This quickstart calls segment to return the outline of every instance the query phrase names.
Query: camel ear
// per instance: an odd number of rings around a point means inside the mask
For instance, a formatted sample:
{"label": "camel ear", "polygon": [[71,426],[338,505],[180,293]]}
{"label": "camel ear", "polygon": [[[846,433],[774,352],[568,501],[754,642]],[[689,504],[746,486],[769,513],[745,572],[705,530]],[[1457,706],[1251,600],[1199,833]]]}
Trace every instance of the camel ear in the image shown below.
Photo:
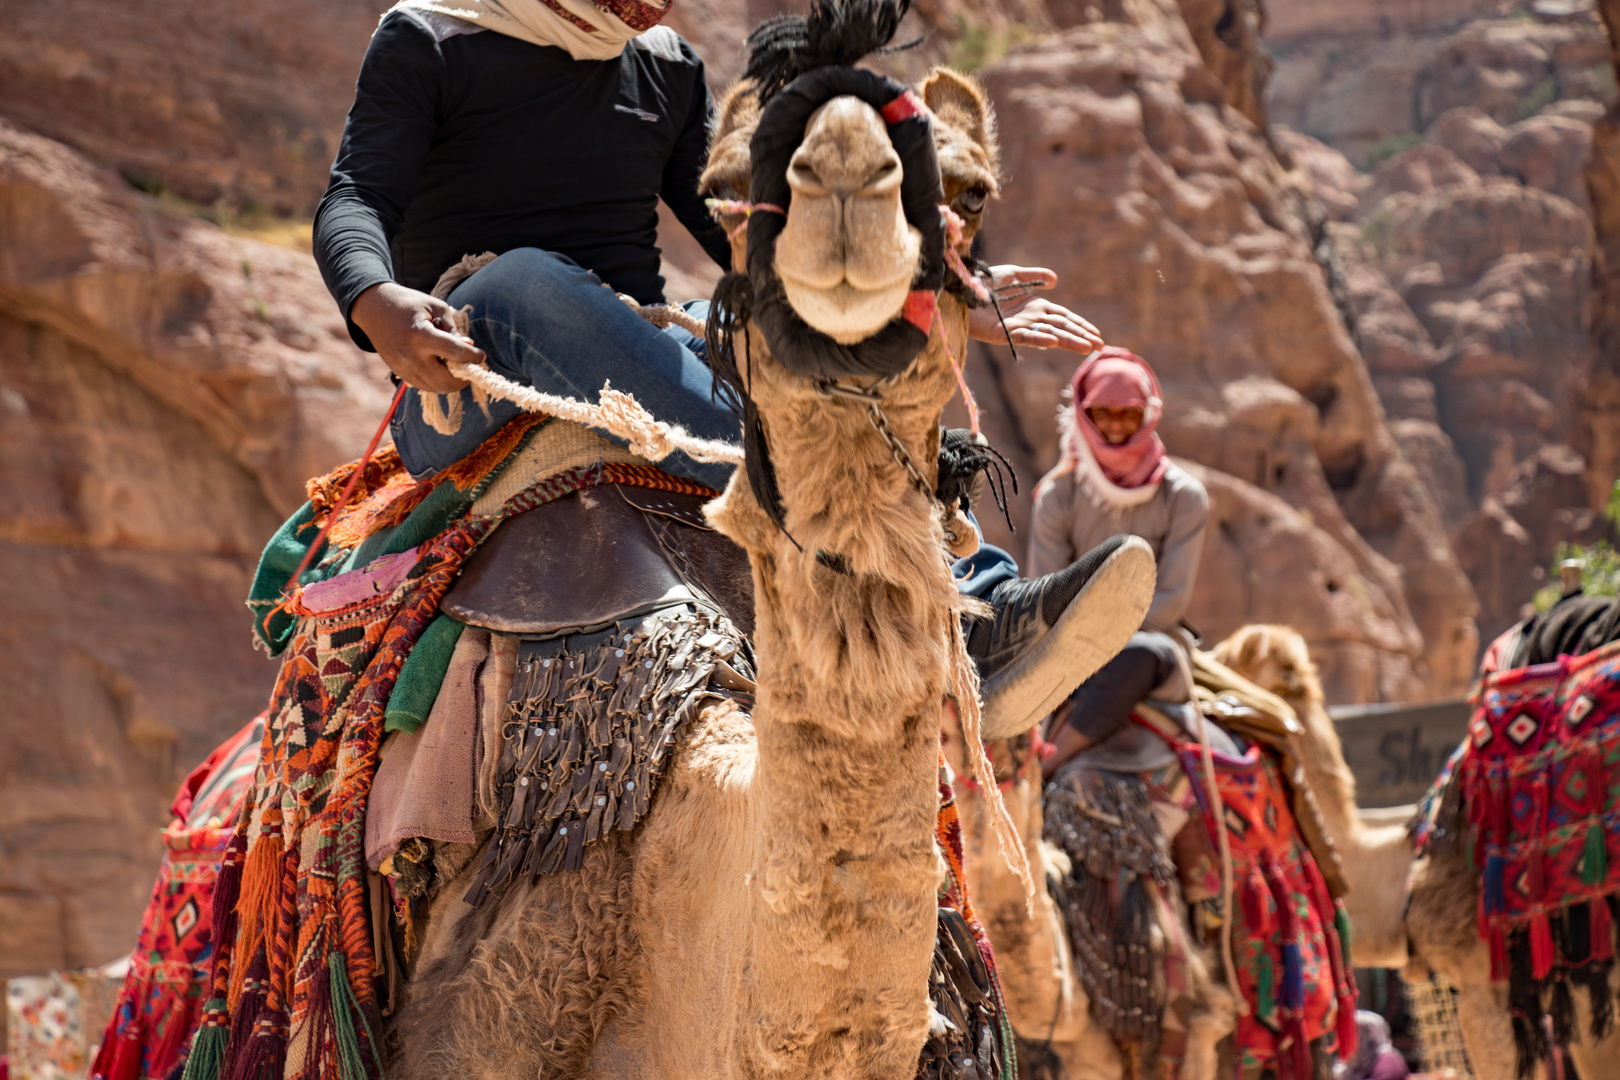
{"label": "camel ear", "polygon": [[758,95],[751,79],[736,79],[722,92],[717,108],[718,121],[713,133],[716,141],[737,130],[757,124],[760,109]]}
{"label": "camel ear", "polygon": [[976,79],[945,67],[937,67],[921,84],[919,92],[928,108],[943,121],[960,131],[980,146],[992,162],[999,160],[994,114],[985,91]]}

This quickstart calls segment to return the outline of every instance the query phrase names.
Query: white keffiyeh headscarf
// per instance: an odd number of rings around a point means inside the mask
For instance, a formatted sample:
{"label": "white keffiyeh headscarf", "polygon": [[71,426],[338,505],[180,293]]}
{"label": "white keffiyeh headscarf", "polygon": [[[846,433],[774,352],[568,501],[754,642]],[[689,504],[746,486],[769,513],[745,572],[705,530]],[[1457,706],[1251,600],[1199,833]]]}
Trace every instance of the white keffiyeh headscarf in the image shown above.
{"label": "white keffiyeh headscarf", "polygon": [[674,0],[401,0],[395,8],[426,11],[458,19],[537,45],[561,46],[578,60],[604,60],[618,57],[628,41],[653,28],[671,9]]}

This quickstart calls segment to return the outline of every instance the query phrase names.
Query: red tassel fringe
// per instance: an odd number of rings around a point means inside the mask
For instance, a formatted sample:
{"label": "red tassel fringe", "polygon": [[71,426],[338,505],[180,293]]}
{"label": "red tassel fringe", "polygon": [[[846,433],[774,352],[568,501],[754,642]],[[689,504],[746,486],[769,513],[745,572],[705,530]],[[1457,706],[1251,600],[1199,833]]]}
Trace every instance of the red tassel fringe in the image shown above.
{"label": "red tassel fringe", "polygon": [[1271,890],[1264,879],[1258,866],[1254,866],[1244,882],[1242,898],[1245,921],[1257,935],[1271,935],[1277,928],[1271,902]]}
{"label": "red tassel fringe", "polygon": [[1605,961],[1611,959],[1615,953],[1611,913],[1607,899],[1602,896],[1595,896],[1588,902],[1591,948],[1591,958],[1595,961]]}
{"label": "red tassel fringe", "polygon": [[1505,932],[1499,925],[1489,924],[1486,935],[1489,949],[1491,976],[1492,982],[1502,982],[1508,980],[1510,972],[1507,953]]}
{"label": "red tassel fringe", "polygon": [[161,1039],[151,1056],[151,1076],[166,1077],[175,1065],[198,1018],[194,1006],[200,1002],[182,1000],[172,1000],[164,1021],[166,1026],[163,1030]]}
{"label": "red tassel fringe", "polygon": [[1532,917],[1530,923],[1530,942],[1533,979],[1539,981],[1545,979],[1550,973],[1555,963],[1554,946],[1550,930],[1549,919],[1545,911],[1537,911]]}
{"label": "red tassel fringe", "polygon": [[142,1047],[145,1040],[145,1033],[143,1021],[137,1017],[116,1039],[104,1074],[97,1070],[95,1075],[104,1076],[106,1080],[139,1080],[141,1068]]}
{"label": "red tassel fringe", "polygon": [[1355,1016],[1357,1001],[1352,993],[1341,992],[1338,996],[1335,1028],[1338,1042],[1337,1052],[1341,1060],[1349,1061],[1354,1058],[1359,1040],[1359,1034]]}

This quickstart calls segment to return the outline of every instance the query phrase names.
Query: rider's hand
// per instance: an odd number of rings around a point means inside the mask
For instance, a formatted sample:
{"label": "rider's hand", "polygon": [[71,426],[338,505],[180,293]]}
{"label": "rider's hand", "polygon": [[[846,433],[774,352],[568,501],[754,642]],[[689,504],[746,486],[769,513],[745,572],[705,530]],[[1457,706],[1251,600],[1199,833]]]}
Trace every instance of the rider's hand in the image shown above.
{"label": "rider's hand", "polygon": [[1091,744],[1089,739],[1078,732],[1063,719],[1066,714],[1056,717],[1056,727],[1051,736],[1051,744],[1056,751],[1041,762],[1043,783],[1051,780],[1060,767],[1076,754]]}
{"label": "rider's hand", "polygon": [[382,359],[401,380],[423,391],[439,394],[455,393],[468,384],[449,373],[443,361],[455,360],[476,364],[483,363],[484,353],[462,337],[434,324],[437,319],[443,327],[453,326],[454,308],[435,297],[389,281],[368,288],[356,299],[350,310],[351,319],[366,333]]}
{"label": "rider's hand", "polygon": [[999,265],[991,268],[992,288],[1012,295],[1000,300],[1001,313],[1006,322],[1006,334],[993,306],[970,309],[968,334],[974,339],[994,343],[1004,342],[1009,333],[1014,344],[1040,348],[1056,347],[1083,354],[1102,348],[1104,341],[1095,327],[1070,309],[1051,301],[1032,296],[1036,290],[1053,288],[1058,276],[1049,269]]}

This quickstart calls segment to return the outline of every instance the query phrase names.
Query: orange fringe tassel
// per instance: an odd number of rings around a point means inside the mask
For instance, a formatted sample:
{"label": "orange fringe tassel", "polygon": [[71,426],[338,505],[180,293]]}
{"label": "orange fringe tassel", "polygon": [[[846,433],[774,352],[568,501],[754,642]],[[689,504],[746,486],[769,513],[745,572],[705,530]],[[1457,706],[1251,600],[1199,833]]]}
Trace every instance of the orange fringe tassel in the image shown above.
{"label": "orange fringe tassel", "polygon": [[[241,889],[236,909],[239,916],[239,933],[234,953],[250,962],[261,945],[267,949],[274,938],[279,921],[280,889],[283,869],[284,847],[282,836],[278,833],[263,833],[250,850],[244,865]],[[232,1012],[236,1012],[243,990],[243,978],[234,972],[228,992],[228,1003]]]}

